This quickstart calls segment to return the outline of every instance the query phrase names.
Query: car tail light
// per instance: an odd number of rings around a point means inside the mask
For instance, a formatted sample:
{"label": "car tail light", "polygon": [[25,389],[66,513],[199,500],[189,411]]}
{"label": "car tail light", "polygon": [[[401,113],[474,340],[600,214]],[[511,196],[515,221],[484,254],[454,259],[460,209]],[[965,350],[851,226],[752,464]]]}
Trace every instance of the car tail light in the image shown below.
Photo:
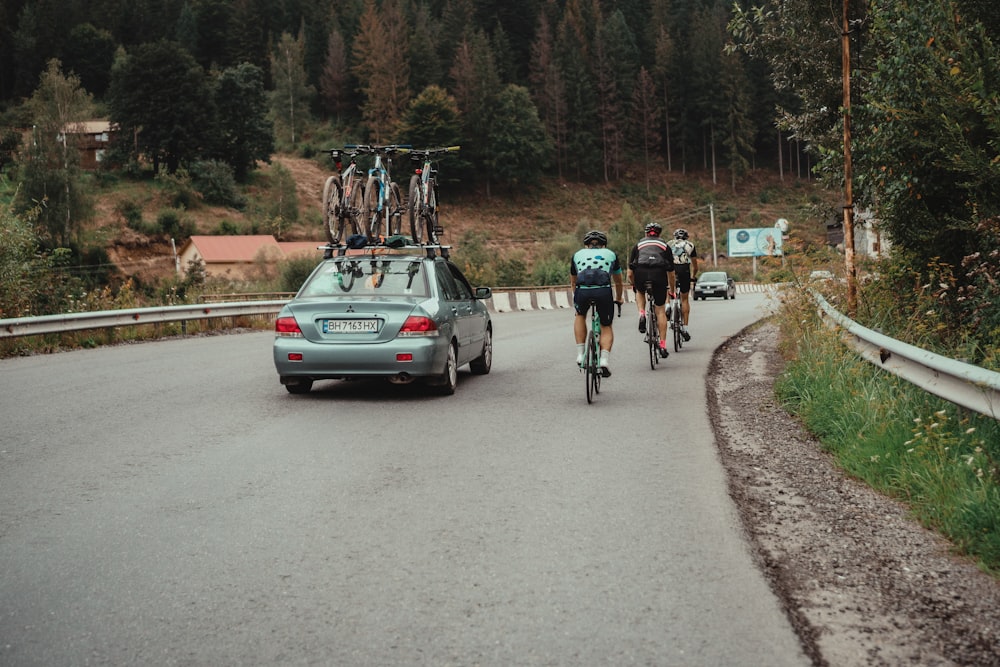
{"label": "car tail light", "polygon": [[412,362],[413,358],[412,353],[396,353],[396,362]]}
{"label": "car tail light", "polygon": [[288,361],[294,361],[299,362],[303,360],[303,353],[288,353]]}
{"label": "car tail light", "polygon": [[301,330],[295,318],[290,316],[276,318],[275,324],[275,331],[277,336],[282,337],[302,337],[303,335]]}
{"label": "car tail light", "polygon": [[400,330],[399,336],[439,336],[439,331],[437,325],[433,319],[425,316],[411,315],[406,320]]}

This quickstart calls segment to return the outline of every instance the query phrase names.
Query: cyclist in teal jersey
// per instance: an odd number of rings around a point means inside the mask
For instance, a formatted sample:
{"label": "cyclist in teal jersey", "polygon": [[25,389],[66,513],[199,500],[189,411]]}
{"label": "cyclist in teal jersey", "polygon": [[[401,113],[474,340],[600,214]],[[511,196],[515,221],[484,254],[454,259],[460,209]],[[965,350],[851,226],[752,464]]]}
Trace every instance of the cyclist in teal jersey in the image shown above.
{"label": "cyclist in teal jersey", "polygon": [[[601,324],[599,364],[604,377],[610,377],[609,358],[614,339],[612,326],[614,315],[614,306],[623,302],[624,286],[621,267],[615,253],[607,247],[608,239],[603,232],[592,230],[586,234],[583,240],[584,247],[573,255],[570,270],[570,284],[574,291],[574,304],[575,308],[574,331],[577,350],[577,366],[581,364],[583,360],[587,328],[586,316],[591,298],[596,302]],[[614,296],[611,292],[614,284]]]}

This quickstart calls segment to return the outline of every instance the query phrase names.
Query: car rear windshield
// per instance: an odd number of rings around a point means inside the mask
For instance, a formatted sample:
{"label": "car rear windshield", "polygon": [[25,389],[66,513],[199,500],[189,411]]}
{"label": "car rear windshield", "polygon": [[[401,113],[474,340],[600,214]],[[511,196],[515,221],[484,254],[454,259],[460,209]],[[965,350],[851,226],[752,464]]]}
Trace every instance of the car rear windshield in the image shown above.
{"label": "car rear windshield", "polygon": [[699,282],[726,282],[726,274],[722,272],[704,272],[699,277]]}
{"label": "car rear windshield", "polygon": [[418,260],[405,260],[377,258],[355,258],[345,257],[328,261],[312,276],[299,292],[298,297],[333,296],[410,296],[427,297],[429,293],[422,262]]}

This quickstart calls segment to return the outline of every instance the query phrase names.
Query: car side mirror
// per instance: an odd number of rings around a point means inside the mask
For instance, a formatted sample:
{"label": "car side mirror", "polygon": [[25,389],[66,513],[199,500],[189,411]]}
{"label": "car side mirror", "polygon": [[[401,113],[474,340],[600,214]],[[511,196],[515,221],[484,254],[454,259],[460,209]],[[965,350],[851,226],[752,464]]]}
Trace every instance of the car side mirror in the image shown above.
{"label": "car side mirror", "polygon": [[487,287],[476,287],[474,297],[481,300],[487,299],[491,298],[492,294],[491,288]]}

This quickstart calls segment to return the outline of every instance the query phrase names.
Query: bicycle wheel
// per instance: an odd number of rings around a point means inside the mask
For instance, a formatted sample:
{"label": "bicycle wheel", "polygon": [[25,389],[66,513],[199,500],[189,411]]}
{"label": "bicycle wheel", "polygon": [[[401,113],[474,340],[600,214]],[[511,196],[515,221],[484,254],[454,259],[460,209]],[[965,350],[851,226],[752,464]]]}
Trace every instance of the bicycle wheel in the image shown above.
{"label": "bicycle wheel", "polygon": [[414,174],[411,178],[407,203],[410,230],[413,241],[416,245],[421,245],[426,239],[422,232],[422,201],[420,183],[420,177]]}
{"label": "bicycle wheel", "polygon": [[675,352],[679,351],[682,347],[683,343],[681,331],[682,323],[682,317],[680,304],[677,300],[672,303],[672,323],[671,327],[673,332],[673,344]]}
{"label": "bicycle wheel", "polygon": [[340,175],[329,176],[325,183],[322,199],[323,226],[328,242],[333,245],[339,245],[343,236],[344,227],[341,216],[341,212],[343,200],[343,192]]}
{"label": "bicycle wheel", "polygon": [[651,295],[647,294],[646,328],[651,370],[655,370],[655,366],[659,362],[658,347],[659,338],[657,328],[657,319],[655,313],[654,302]]}
{"label": "bicycle wheel", "polygon": [[428,202],[424,210],[424,220],[426,235],[430,243],[435,244],[441,243],[438,234],[438,218],[437,195],[437,187],[436,182],[429,183]]}
{"label": "bicycle wheel", "polygon": [[382,219],[385,211],[380,209],[382,193],[382,183],[375,177],[369,177],[366,183],[365,190],[365,206],[367,217],[367,223],[365,231],[370,244],[379,241],[383,232]]}
{"label": "bicycle wheel", "polygon": [[389,197],[387,215],[387,232],[388,236],[396,236],[402,234],[402,202],[400,190],[397,183],[391,181],[389,189]]}
{"label": "bicycle wheel", "polygon": [[354,178],[350,188],[350,192],[347,196],[347,205],[342,212],[342,216],[343,226],[350,226],[350,233],[354,235],[361,234],[366,234],[366,226],[364,218],[365,203],[362,182],[359,178]]}
{"label": "bicycle wheel", "polygon": [[595,357],[595,348],[592,335],[589,335],[585,351],[583,366],[585,381],[585,387],[587,402],[592,403],[594,395],[594,389],[596,380],[598,361]]}

